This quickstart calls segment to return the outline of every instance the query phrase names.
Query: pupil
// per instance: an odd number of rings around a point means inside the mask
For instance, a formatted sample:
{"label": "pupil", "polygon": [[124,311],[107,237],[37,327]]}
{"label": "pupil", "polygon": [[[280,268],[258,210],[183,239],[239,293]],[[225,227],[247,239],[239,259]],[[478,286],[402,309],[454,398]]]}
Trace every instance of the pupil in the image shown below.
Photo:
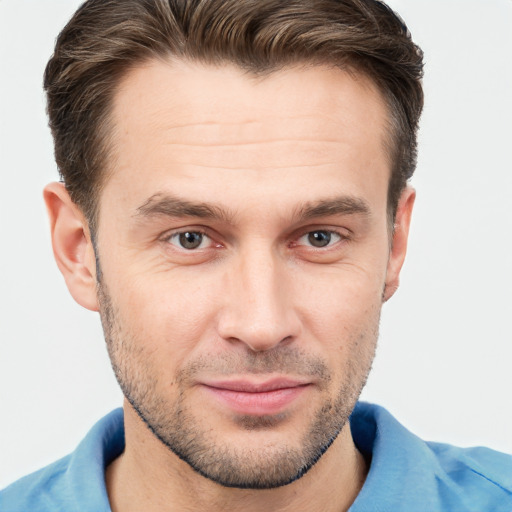
{"label": "pupil", "polygon": [[324,231],[316,231],[309,234],[308,237],[309,241],[313,246],[318,247],[325,247],[330,243],[331,239],[331,233]]}
{"label": "pupil", "polygon": [[186,233],[181,233],[179,237],[180,243],[184,248],[189,249],[194,249],[200,246],[201,243],[204,236],[200,233],[192,232],[184,232]]}

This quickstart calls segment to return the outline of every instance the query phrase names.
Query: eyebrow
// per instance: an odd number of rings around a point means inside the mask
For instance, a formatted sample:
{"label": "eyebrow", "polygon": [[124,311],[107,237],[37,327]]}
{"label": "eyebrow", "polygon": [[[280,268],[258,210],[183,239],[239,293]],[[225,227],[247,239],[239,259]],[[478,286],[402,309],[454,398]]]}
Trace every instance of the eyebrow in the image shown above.
{"label": "eyebrow", "polygon": [[[235,214],[217,205],[201,202],[194,202],[163,193],[157,193],[152,196],[136,210],[135,217],[149,218],[157,216],[163,216],[179,218],[190,217],[213,220],[220,220],[231,224]],[[300,222],[311,220],[315,218],[342,215],[361,215],[369,218],[371,210],[367,202],[361,198],[346,195],[336,197],[303,204],[296,209],[293,217]]]}
{"label": "eyebrow", "polygon": [[170,195],[161,193],[157,193],[150,197],[144,204],[137,208],[135,217],[139,217],[148,218],[158,216],[164,216],[181,218],[182,217],[193,217],[205,219],[219,219],[230,223],[234,215],[226,210],[218,206],[201,202],[194,202],[186,200]]}
{"label": "eyebrow", "polygon": [[311,203],[307,203],[301,206],[296,213],[300,221],[310,220],[315,218],[342,215],[353,215],[357,214],[366,217],[370,217],[371,210],[367,202],[361,198],[345,195]]}

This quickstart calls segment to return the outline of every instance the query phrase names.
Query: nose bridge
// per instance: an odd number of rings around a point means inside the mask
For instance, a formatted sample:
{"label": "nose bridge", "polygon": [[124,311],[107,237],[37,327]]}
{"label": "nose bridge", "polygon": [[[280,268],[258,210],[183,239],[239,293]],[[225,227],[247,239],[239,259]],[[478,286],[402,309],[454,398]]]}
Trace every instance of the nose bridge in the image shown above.
{"label": "nose bridge", "polygon": [[260,247],[251,247],[239,255],[236,265],[231,269],[227,293],[228,299],[219,324],[220,333],[223,338],[243,342],[253,351],[260,351],[269,350],[284,341],[295,337],[298,332],[298,322],[294,313],[285,261],[272,249]]}

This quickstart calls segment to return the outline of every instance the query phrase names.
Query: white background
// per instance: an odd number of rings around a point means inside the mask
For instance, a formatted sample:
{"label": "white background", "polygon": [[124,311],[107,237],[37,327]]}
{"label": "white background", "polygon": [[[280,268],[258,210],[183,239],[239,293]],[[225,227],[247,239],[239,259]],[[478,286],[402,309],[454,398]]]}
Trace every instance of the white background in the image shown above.
{"label": "white background", "polygon": [[[419,165],[413,182],[418,193],[409,253],[398,294],[384,308],[380,343],[374,369],[362,398],[385,405],[403,423],[423,438],[463,445],[483,444],[512,453],[512,330],[510,324],[512,308],[512,0],[394,0],[390,4],[400,12],[426,55],[426,107],[422,122]],[[46,217],[41,192],[45,183],[57,179],[50,135],[47,129],[41,80],[56,35],[78,5],[78,0],[0,0],[0,413],[0,487],[72,450],[96,420],[123,401],[111,372],[97,315],[82,309],[72,301],[52,257]]]}

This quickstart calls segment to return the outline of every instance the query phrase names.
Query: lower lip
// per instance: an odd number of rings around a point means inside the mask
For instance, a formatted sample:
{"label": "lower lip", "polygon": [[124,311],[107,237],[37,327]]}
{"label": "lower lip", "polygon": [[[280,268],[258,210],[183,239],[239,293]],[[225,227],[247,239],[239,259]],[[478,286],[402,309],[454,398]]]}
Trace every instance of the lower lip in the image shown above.
{"label": "lower lip", "polygon": [[204,385],[204,389],[235,412],[240,414],[253,415],[269,415],[281,413],[284,409],[301,395],[309,385],[302,385],[288,388],[282,388],[270,391],[262,392],[250,392],[236,391],[220,388],[216,388]]}

